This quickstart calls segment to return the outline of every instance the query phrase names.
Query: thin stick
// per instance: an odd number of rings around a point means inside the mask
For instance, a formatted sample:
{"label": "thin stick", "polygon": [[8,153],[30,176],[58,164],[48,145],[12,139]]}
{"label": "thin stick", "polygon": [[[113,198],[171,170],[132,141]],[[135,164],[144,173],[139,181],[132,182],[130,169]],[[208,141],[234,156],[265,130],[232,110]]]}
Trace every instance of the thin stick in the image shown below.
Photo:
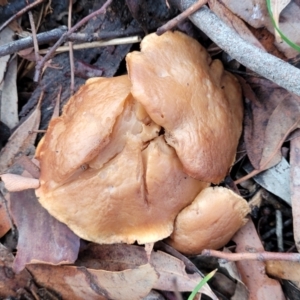
{"label": "thin stick", "polygon": [[84,18],[65,33],[61,36],[61,37],[54,45],[51,49],[37,65],[36,68],[34,79],[35,82],[39,81],[41,71],[46,61],[51,58],[51,57],[55,51],[65,40],[69,35],[73,33],[91,19],[100,14],[105,13],[107,7],[111,4],[112,0],[107,0],[102,7]]}
{"label": "thin stick", "polygon": [[[78,50],[91,48],[108,46],[111,45],[119,45],[126,44],[139,43],[142,39],[138,36],[135,36],[131,37],[119,38],[106,41],[101,41],[88,43],[76,44],[73,45],[73,50]],[[64,52],[69,51],[69,46],[62,46],[57,48],[54,54],[60,53]],[[48,52],[48,50],[44,49],[46,50],[40,50],[39,54],[44,54]]]}
{"label": "thin stick", "polygon": [[246,252],[242,253],[228,253],[215,250],[205,249],[204,249],[201,254],[201,255],[206,256],[210,256],[215,257],[229,261],[255,260],[259,261],[280,260],[287,261],[300,262],[300,254],[298,253],[285,253],[265,252],[267,251],[262,252],[250,253]]}
{"label": "thin stick", "polygon": [[[73,42],[70,41],[69,44],[69,51],[70,69],[71,76],[70,89],[70,95],[73,95],[74,93],[75,78],[74,71],[75,67],[74,66],[74,57],[73,46]],[[71,0],[69,0],[69,5],[68,22],[68,30],[70,30],[72,26],[71,24],[72,18],[72,7],[73,1]]]}
{"label": "thin stick", "polygon": [[179,23],[190,16],[191,15],[200,8],[207,3],[207,0],[199,0],[199,1],[190,6],[190,7],[174,18],[162,26],[157,29],[156,34],[160,36],[161,35],[167,31],[172,29],[173,28]]}
{"label": "thin stick", "polygon": [[10,23],[14,20],[16,19],[25,13],[29,10],[36,6],[44,1],[45,0],[37,0],[37,1],[32,3],[28,5],[18,12],[11,17],[5,22],[0,27],[0,32]]}
{"label": "thin stick", "polygon": [[31,11],[29,11],[28,14],[31,27],[33,40],[34,48],[34,50],[36,62],[38,62],[39,58],[39,48],[36,36],[36,30],[34,21],[33,16]]}
{"label": "thin stick", "polygon": [[[131,28],[124,31],[120,30],[111,32],[99,32],[91,34],[85,33],[74,33],[69,36],[65,41],[74,41],[83,43],[85,42],[90,43],[99,40],[110,40],[127,36],[128,37],[133,36],[138,34],[143,35],[143,31],[139,28]],[[5,55],[9,55],[14,53],[28,48],[33,46],[33,42],[32,35],[28,37],[24,38],[0,46],[0,57]],[[56,42],[67,30],[67,26],[62,26],[59,28],[55,29],[45,32],[37,34],[38,45],[40,45]],[[48,52],[48,50],[45,50],[44,54]]]}

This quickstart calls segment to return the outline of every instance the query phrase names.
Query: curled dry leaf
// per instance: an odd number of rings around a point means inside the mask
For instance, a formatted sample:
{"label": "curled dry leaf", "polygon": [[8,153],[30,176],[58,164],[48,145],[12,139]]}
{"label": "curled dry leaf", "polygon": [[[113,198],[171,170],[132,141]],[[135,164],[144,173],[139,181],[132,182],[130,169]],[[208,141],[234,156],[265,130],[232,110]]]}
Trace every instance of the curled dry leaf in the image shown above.
{"label": "curled dry leaf", "polygon": [[92,78],[73,96],[65,107],[62,116],[51,121],[47,133],[37,149],[36,155],[41,167],[40,187],[37,191],[40,203],[56,218],[67,225],[82,238],[99,243],[134,243],[150,243],[168,237],[172,232],[176,216],[182,209],[191,203],[202,189],[210,185],[211,181],[218,182],[224,178],[232,165],[242,127],[242,110],[241,91],[237,80],[224,70],[220,60],[212,61],[203,47],[190,37],[178,32],[168,32],[159,37],[155,34],[148,35],[141,44],[142,52],[133,52],[127,56],[128,75],[111,78]]}
{"label": "curled dry leaf", "polygon": [[265,79],[257,79],[251,78],[249,81],[255,92],[257,97],[254,102],[249,102],[246,107],[245,122],[245,135],[244,137],[246,145],[247,153],[252,164],[257,170],[265,170],[277,164],[281,159],[281,145],[292,131],[298,127],[300,119],[299,115],[300,109],[300,98],[279,87]]}

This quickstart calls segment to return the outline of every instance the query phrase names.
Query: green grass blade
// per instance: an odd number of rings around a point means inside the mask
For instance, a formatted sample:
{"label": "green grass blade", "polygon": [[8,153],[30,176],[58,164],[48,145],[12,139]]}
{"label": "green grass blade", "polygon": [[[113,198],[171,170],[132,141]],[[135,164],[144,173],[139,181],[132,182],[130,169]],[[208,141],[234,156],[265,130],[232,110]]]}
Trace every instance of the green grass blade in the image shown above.
{"label": "green grass blade", "polygon": [[188,299],[189,300],[193,300],[196,295],[203,286],[212,278],[217,271],[217,269],[214,270],[205,276],[200,282],[194,289],[190,295]]}
{"label": "green grass blade", "polygon": [[275,22],[272,11],[271,4],[270,0],[266,0],[268,12],[270,16],[272,23],[276,31],[278,32],[282,39],[283,40],[291,47],[299,52],[300,52],[300,46],[294,43],[288,39],[278,27]]}

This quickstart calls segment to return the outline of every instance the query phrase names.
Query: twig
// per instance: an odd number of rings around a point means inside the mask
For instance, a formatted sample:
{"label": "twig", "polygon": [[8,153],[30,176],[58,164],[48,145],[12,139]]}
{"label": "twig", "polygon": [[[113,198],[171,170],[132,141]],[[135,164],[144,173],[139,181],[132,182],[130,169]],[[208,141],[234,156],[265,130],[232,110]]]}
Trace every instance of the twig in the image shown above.
{"label": "twig", "polygon": [[[99,32],[91,34],[83,33],[74,33],[69,36],[66,40],[67,41],[86,42],[90,43],[96,41],[102,40],[107,40],[124,37],[128,37],[133,36],[138,34],[143,36],[143,31],[139,28],[132,28],[125,30],[127,31],[122,30],[110,32]],[[13,54],[19,51],[29,48],[33,46],[33,38],[30,36],[0,46],[0,57],[3,56]],[[67,26],[60,26],[62,27],[51,30],[47,32],[39,33],[36,37],[39,45],[47,44],[52,42],[56,42],[67,30]]]}
{"label": "twig", "polygon": [[36,37],[36,31],[35,24],[33,18],[32,12],[30,11],[29,10],[28,14],[31,27],[32,33],[33,42],[34,46],[34,50],[36,62],[38,62],[39,58],[39,48],[38,43]]}
{"label": "twig", "polygon": [[[75,67],[74,66],[74,57],[73,46],[73,42],[70,41],[69,44],[69,54],[71,79],[70,82],[70,95],[73,95],[74,93],[75,78],[74,71]],[[72,26],[71,21],[72,23],[72,9],[73,1],[71,0],[69,0],[69,4],[68,21],[68,30],[70,30]]]}
{"label": "twig", "polygon": [[16,19],[25,13],[29,10],[36,6],[44,1],[45,0],[38,0],[28,5],[18,12],[11,17],[5,22],[0,26],[0,32],[10,23],[14,20]]}
{"label": "twig", "polygon": [[281,253],[282,252],[284,251],[283,244],[283,230],[282,217],[282,213],[281,211],[277,209],[276,212],[276,229],[277,243],[278,249]]}
{"label": "twig", "polygon": [[[132,37],[120,38],[114,39],[107,41],[101,41],[88,43],[76,44],[73,45],[73,50],[78,50],[91,48],[108,46],[111,45],[117,45],[128,44],[137,43],[141,41],[141,38],[138,36],[134,36]],[[69,51],[69,46],[61,46],[56,49],[55,54],[64,52]],[[46,54],[48,50],[44,49],[46,50],[40,50],[39,54]]]}
{"label": "twig", "polygon": [[[232,29],[225,24],[211,11],[206,6],[202,6],[199,10],[189,17],[191,21],[209,37],[213,41],[233,58],[251,70],[276,83],[280,86],[300,96],[300,70],[272,55],[267,53],[248,43],[244,40]],[[182,11],[195,3],[195,0],[174,0]]]}
{"label": "twig", "polygon": [[160,36],[161,35],[167,31],[172,29],[173,28],[179,23],[190,16],[192,14],[199,9],[208,2],[206,1],[208,0],[198,0],[198,2],[197,2],[192,5],[187,9],[177,16],[162,26],[157,29],[156,34]]}
{"label": "twig", "polygon": [[226,260],[227,261],[232,261],[253,260],[261,261],[276,260],[291,261],[296,262],[300,262],[300,254],[298,253],[285,253],[265,252],[267,251],[262,252],[250,253],[246,252],[242,253],[228,253],[215,250],[205,249],[204,249],[201,254],[201,255],[206,256],[210,256],[215,257]]}
{"label": "twig", "polygon": [[41,71],[46,61],[51,58],[51,57],[55,51],[65,40],[69,35],[73,33],[82,26],[90,20],[96,16],[105,12],[107,7],[111,4],[112,0],[107,0],[101,8],[90,14],[84,18],[65,33],[64,33],[61,37],[54,45],[51,49],[37,65],[36,68],[35,76],[34,77],[34,81],[39,81]]}

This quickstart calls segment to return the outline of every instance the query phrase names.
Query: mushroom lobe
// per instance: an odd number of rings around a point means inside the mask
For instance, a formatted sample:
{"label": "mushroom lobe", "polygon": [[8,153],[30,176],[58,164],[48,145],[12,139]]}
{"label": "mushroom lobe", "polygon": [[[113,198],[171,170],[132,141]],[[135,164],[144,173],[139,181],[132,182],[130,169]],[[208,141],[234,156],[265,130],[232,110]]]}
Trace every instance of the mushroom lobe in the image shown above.
{"label": "mushroom lobe", "polygon": [[234,161],[236,150],[242,127],[243,108],[240,87],[235,77],[224,70],[221,62],[217,60],[212,61],[206,50],[195,40],[179,32],[167,32],[161,36],[150,34],[143,39],[140,52],[136,51],[128,54],[126,58],[129,76],[132,83],[132,93],[134,98],[142,104],[153,121],[165,129],[165,136],[167,143],[175,149],[186,173],[193,177],[206,182],[218,183],[225,177]]}
{"label": "mushroom lobe", "polygon": [[217,249],[226,245],[238,229],[244,225],[247,221],[246,216],[250,211],[249,205],[244,199],[227,188],[219,187],[209,187],[200,192],[193,202],[179,213],[176,219],[174,230],[171,236],[167,239],[167,243],[179,251],[189,255],[195,255],[200,254],[203,249]]}

